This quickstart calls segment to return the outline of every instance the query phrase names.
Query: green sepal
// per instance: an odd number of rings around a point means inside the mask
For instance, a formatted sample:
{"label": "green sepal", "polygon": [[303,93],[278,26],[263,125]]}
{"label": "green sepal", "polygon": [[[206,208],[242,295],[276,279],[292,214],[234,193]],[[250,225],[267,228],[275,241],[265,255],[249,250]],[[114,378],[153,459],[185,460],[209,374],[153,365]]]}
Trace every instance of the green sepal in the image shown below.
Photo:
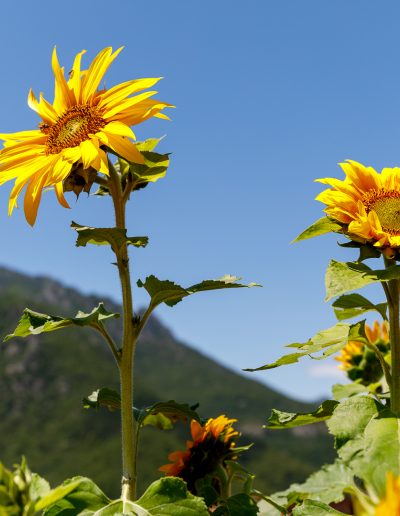
{"label": "green sepal", "polygon": [[339,515],[343,516],[343,513],[336,510],[331,507],[325,503],[313,500],[305,500],[302,505],[295,508],[292,513],[293,516],[332,516]]}
{"label": "green sepal", "polygon": [[184,288],[168,280],[161,281],[153,275],[147,277],[145,281],[138,280],[137,285],[146,289],[151,298],[151,306],[154,308],[162,303],[172,307],[181,301],[185,297],[198,292],[231,288],[238,288],[260,286],[254,283],[246,285],[237,283],[240,278],[230,275],[226,275],[216,280],[206,280],[198,284],[193,285],[187,288]]}
{"label": "green sepal", "polygon": [[[321,360],[341,350],[347,344],[348,340],[354,340],[365,341],[364,325],[366,321],[362,321],[352,325],[344,323],[339,323],[333,327],[317,333],[315,336],[305,343],[292,343],[285,347],[296,348],[300,351],[285,355],[274,362],[254,369],[243,369],[246,371],[254,371],[272,369],[280,366],[298,362],[301,357],[309,355],[314,359]],[[317,356],[313,355],[319,351],[323,351],[321,355]]]}
{"label": "green sepal", "polygon": [[26,308],[16,328],[13,333],[8,335],[4,338],[4,342],[15,337],[26,337],[30,335],[34,335],[57,330],[70,326],[89,326],[96,327],[100,325],[106,320],[112,318],[118,318],[120,314],[108,312],[104,307],[104,303],[98,303],[100,304],[89,313],[79,311],[74,318],[66,318],[35,312]]}
{"label": "green sepal", "polygon": [[400,278],[400,265],[394,265],[382,270],[374,270],[362,263],[346,262],[339,262],[332,260],[329,265],[325,275],[326,295],[326,301],[332,298],[351,291],[356,290],[374,282],[388,281]]}
{"label": "green sepal", "polygon": [[223,501],[219,507],[213,512],[213,516],[256,516],[259,512],[258,506],[254,500],[247,494],[243,493],[239,493],[230,497]]}
{"label": "green sepal", "polygon": [[374,304],[366,298],[356,293],[351,294],[346,294],[341,296],[333,302],[332,306],[333,306],[336,318],[340,321],[352,318],[361,315],[366,312],[373,310],[377,311],[383,319],[387,320],[387,303]]}
{"label": "green sepal", "polygon": [[342,232],[342,227],[340,224],[326,216],[324,216],[316,221],[298,236],[293,240],[293,243],[299,242],[299,241],[315,237],[324,234],[331,232]]}
{"label": "green sepal", "polygon": [[276,409],[272,409],[272,413],[268,420],[268,424],[264,426],[264,428],[273,429],[284,429],[302,426],[324,421],[330,418],[334,410],[338,404],[338,402],[334,400],[325,400],[315,411],[308,413],[291,413],[280,411]]}
{"label": "green sepal", "polygon": [[92,480],[84,477],[75,477],[65,481],[57,489],[67,488],[70,486],[74,486],[73,490],[66,494],[63,498],[44,510],[43,516],[56,516],[60,514],[70,514],[86,516],[91,514],[109,504],[110,500],[99,488]]}
{"label": "green sepal", "polygon": [[132,245],[136,247],[145,247],[148,243],[149,238],[145,236],[137,237],[128,237],[126,234],[127,230],[122,228],[112,227],[114,228],[97,228],[85,226],[72,222],[71,227],[77,231],[78,235],[76,246],[86,246],[87,244],[102,245],[110,245],[114,252],[117,253],[125,243],[128,245]]}

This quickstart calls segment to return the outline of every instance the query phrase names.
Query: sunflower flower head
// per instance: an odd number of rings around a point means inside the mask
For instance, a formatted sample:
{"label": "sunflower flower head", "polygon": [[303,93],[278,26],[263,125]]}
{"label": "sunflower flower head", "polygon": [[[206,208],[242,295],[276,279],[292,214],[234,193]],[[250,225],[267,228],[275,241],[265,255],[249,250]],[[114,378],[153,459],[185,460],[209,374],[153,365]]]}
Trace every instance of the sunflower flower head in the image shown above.
{"label": "sunflower flower head", "polygon": [[394,476],[390,471],[387,475],[386,490],[386,494],[379,504],[376,509],[375,516],[400,516],[400,477],[396,478]]}
{"label": "sunflower flower head", "polygon": [[214,419],[210,418],[203,426],[198,421],[192,420],[191,425],[191,432],[192,440],[186,442],[186,450],[172,452],[168,457],[171,463],[162,466],[158,469],[169,476],[176,476],[181,478],[187,482],[188,488],[191,492],[195,492],[195,484],[197,480],[203,478],[207,475],[212,475],[218,467],[224,465],[224,461],[235,458],[237,453],[233,439],[239,436],[239,433],[231,426],[238,420],[234,419],[228,419],[226,416],[222,415]]}
{"label": "sunflower flower head", "polygon": [[[383,374],[381,365],[374,351],[367,346],[364,342],[358,341],[349,341],[346,345],[335,359],[340,362],[339,368],[346,372],[349,378],[353,381],[357,381],[364,385],[368,385],[379,381]],[[375,345],[384,356],[388,354],[390,349],[388,329],[388,324],[385,320],[381,325],[377,320],[372,327],[365,325],[365,334],[369,342]]]}
{"label": "sunflower flower head", "polygon": [[147,78],[131,80],[106,89],[99,89],[103,76],[122,48],[113,51],[109,46],[97,55],[87,70],[81,70],[81,60],[85,51],[80,52],[75,58],[71,71],[66,79],[54,48],[52,59],[52,67],[55,78],[54,102],[50,104],[41,93],[38,100],[31,89],[28,96],[28,104],[39,116],[41,120],[37,129],[8,134],[0,134],[0,139],[4,140],[4,147],[0,152],[0,185],[10,180],[16,180],[9,199],[9,216],[17,204],[18,196],[25,187],[24,208],[26,219],[32,226],[35,222],[42,193],[45,188],[54,188],[59,202],[63,207],[69,207],[63,192],[72,190],[78,194],[83,190],[88,191],[98,173],[108,175],[108,151],[130,162],[143,164],[145,160],[134,144],[135,136],[131,127],[153,117],[169,119],[161,110],[172,105],[151,98],[158,92],[152,90],[146,91],[157,83],[160,78]]}
{"label": "sunflower flower head", "polygon": [[397,250],[400,246],[400,168],[385,168],[379,174],[371,167],[367,167],[354,161],[349,161],[340,164],[346,176],[344,180],[333,178],[325,178],[316,180],[331,187],[318,194],[316,199],[326,205],[325,211],[328,216],[340,224],[344,232],[352,239],[358,242],[371,244],[385,252],[385,254],[393,256],[393,249]]}

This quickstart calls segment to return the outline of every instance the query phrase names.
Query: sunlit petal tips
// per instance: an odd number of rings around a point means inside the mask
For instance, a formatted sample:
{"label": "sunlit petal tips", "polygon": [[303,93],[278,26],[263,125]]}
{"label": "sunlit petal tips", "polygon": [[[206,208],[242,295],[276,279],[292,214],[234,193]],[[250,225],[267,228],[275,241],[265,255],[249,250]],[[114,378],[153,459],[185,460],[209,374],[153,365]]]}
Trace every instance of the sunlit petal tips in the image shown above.
{"label": "sunlit petal tips", "polygon": [[370,243],[379,248],[400,248],[400,168],[384,168],[380,174],[371,167],[367,167],[354,161],[349,161],[340,164],[346,175],[344,181],[333,178],[325,178],[316,180],[331,187],[323,191],[315,198],[326,205],[325,211],[328,216],[342,224],[344,231],[353,239],[361,242]]}
{"label": "sunlit petal tips", "polygon": [[15,180],[15,185],[10,195],[9,215],[17,204],[18,195],[26,187],[24,206],[26,218],[32,226],[35,222],[43,188],[53,187],[61,206],[68,207],[64,194],[64,181],[78,165],[82,169],[108,174],[106,152],[110,151],[131,162],[144,163],[143,157],[134,144],[135,136],[130,127],[153,117],[168,119],[161,111],[171,105],[151,98],[157,91],[142,92],[157,83],[160,78],[145,78],[128,81],[112,87],[108,90],[99,87],[108,68],[121,51],[122,47],[113,52],[113,48],[109,47],[101,51],[95,58],[87,70],[81,70],[81,61],[84,50],[75,57],[71,72],[67,78],[58,60],[56,49],[52,52],[52,67],[55,78],[54,98],[53,105],[46,101],[40,93],[39,100],[30,89],[28,96],[28,106],[42,118],[38,129],[8,134],[0,134],[5,146],[0,151],[0,185],[10,180]]}

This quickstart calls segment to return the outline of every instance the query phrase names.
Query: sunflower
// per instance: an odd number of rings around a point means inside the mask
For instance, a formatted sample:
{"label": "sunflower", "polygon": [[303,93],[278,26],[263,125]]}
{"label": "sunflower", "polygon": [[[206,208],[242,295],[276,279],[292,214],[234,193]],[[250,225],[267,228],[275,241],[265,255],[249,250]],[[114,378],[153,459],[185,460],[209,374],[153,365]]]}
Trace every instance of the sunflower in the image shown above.
{"label": "sunflower", "polygon": [[18,196],[26,185],[24,209],[27,222],[34,224],[43,189],[53,187],[61,205],[68,208],[64,195],[64,182],[73,170],[79,169],[82,177],[87,177],[92,170],[108,175],[108,164],[106,152],[110,151],[131,162],[144,163],[143,157],[133,142],[135,135],[130,127],[153,117],[168,119],[161,111],[170,105],[151,98],[157,91],[143,91],[153,86],[161,78],[147,78],[132,80],[116,85],[109,89],[98,89],[106,71],[123,48],[114,51],[109,47],[101,51],[95,58],[87,70],[81,70],[81,59],[85,50],[76,55],[68,80],[64,75],[64,69],[60,67],[55,48],[52,55],[52,67],[55,77],[55,91],[53,105],[46,101],[41,94],[38,101],[31,89],[28,96],[28,106],[40,115],[41,121],[37,129],[8,134],[0,134],[0,139],[4,140],[4,147],[0,152],[0,185],[15,178],[15,183],[10,195],[9,204],[9,216],[17,204]]}
{"label": "sunflower", "polygon": [[[353,381],[357,381],[363,385],[368,385],[377,382],[381,379],[383,374],[382,367],[374,351],[362,341],[349,341],[346,345],[335,359],[340,362],[339,368],[347,373],[348,377]],[[365,334],[369,342],[377,347],[383,356],[387,355],[390,350],[388,324],[385,320],[381,325],[377,320],[372,327],[365,325]]]}
{"label": "sunflower", "polygon": [[354,240],[364,243],[370,243],[380,248],[400,248],[400,168],[384,168],[380,174],[371,167],[367,167],[354,161],[349,161],[340,164],[346,176],[344,180],[329,178],[318,179],[317,181],[332,187],[320,193],[316,199],[327,205],[325,211],[328,216],[341,224],[345,232]]}
{"label": "sunflower", "polygon": [[171,453],[168,457],[171,463],[161,466],[159,470],[170,476],[176,476],[182,478],[187,482],[189,490],[194,492],[196,480],[214,472],[218,465],[222,464],[225,460],[234,458],[235,454],[235,444],[233,439],[240,434],[231,426],[238,420],[234,419],[228,419],[226,416],[222,415],[214,419],[209,419],[204,426],[193,419],[191,423],[191,431],[192,441],[187,441],[185,451],[176,451]]}

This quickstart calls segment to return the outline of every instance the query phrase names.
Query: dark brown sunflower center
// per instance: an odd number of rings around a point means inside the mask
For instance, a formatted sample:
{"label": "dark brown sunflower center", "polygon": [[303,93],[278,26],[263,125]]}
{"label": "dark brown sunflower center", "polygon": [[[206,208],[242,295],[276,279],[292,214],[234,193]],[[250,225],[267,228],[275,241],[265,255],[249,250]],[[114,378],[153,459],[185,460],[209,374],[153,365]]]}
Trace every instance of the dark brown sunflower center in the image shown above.
{"label": "dark brown sunflower center", "polygon": [[70,107],[61,117],[60,116],[55,124],[50,127],[44,124],[39,126],[41,131],[48,135],[46,146],[46,150],[47,154],[57,154],[66,148],[78,146],[82,142],[88,139],[90,134],[94,134],[107,124],[96,107],[83,105]]}
{"label": "dark brown sunflower center", "polygon": [[372,210],[375,212],[382,226],[382,229],[388,233],[394,235],[400,235],[400,192],[382,188],[378,190],[373,190],[364,195],[363,203],[368,213]]}

